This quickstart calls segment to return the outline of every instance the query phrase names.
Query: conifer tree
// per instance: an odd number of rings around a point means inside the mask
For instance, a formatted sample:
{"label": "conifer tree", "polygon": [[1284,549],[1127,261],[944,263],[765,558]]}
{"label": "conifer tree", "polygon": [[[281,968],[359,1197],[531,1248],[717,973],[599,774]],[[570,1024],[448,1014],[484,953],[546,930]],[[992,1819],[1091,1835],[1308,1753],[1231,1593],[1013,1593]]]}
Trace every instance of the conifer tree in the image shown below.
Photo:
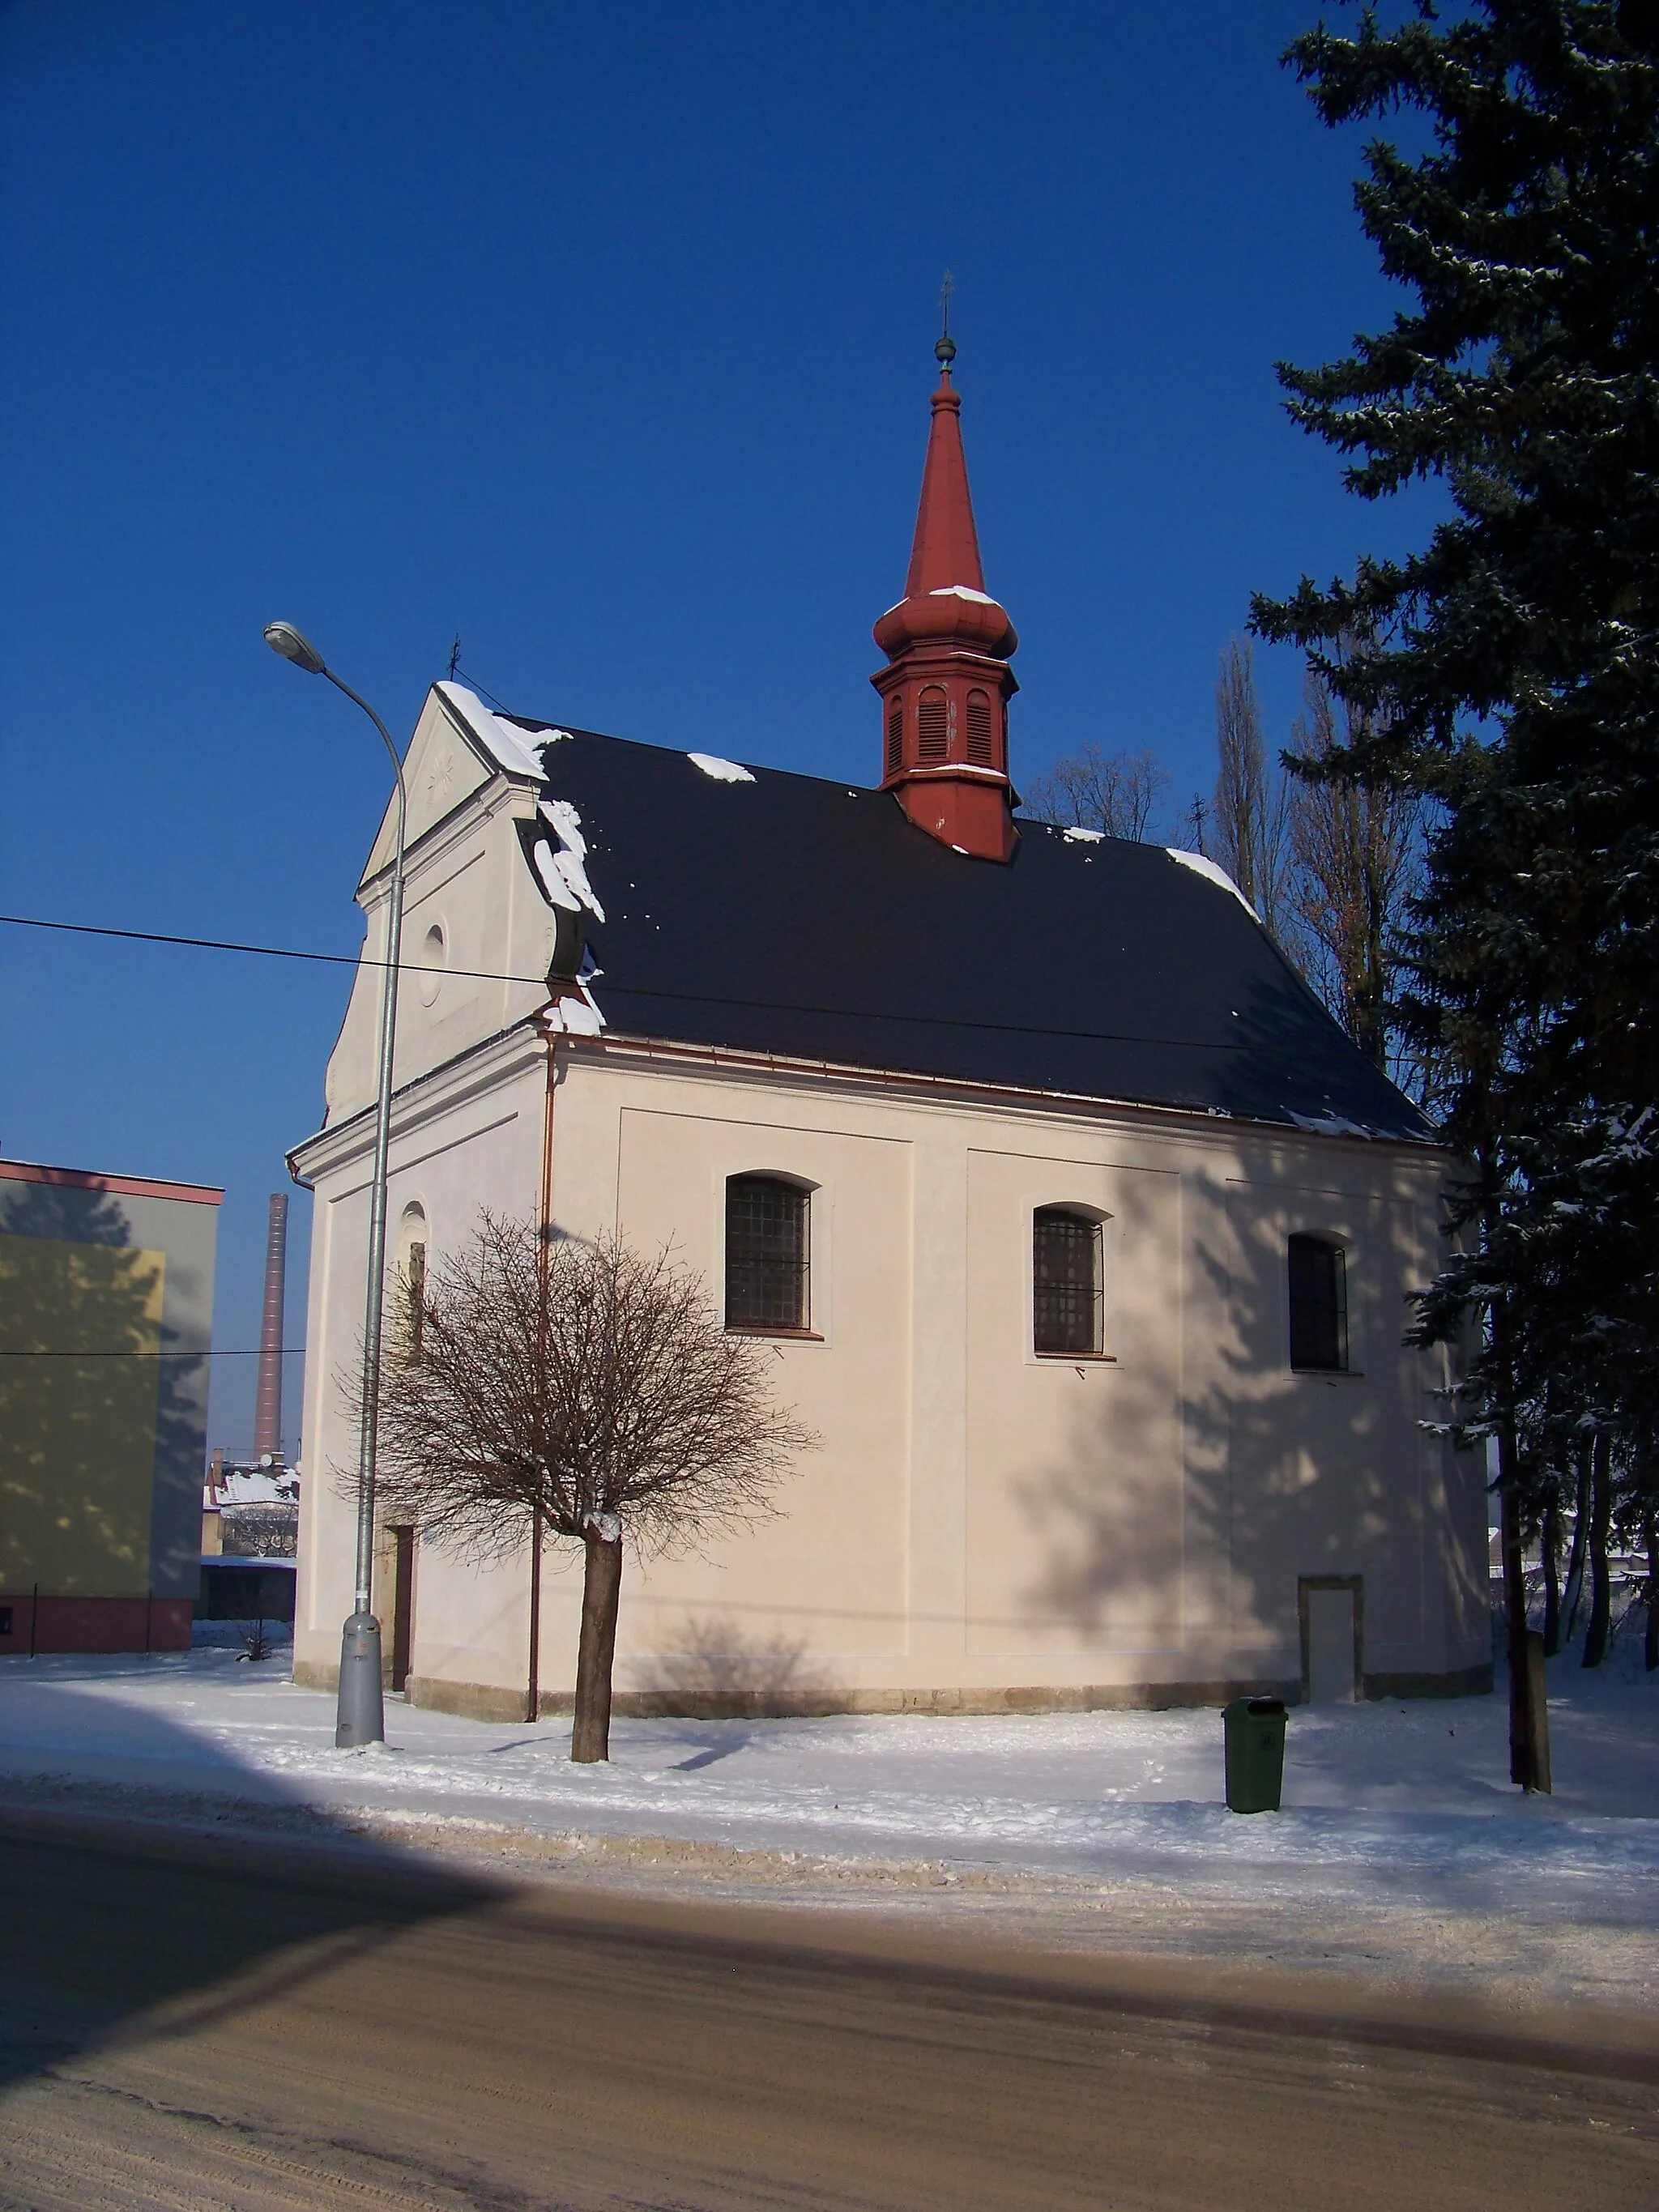
{"label": "conifer tree", "polygon": [[[1450,509],[1416,553],[1362,560],[1352,578],[1254,604],[1258,634],[1300,644],[1352,715],[1352,740],[1308,771],[1417,791],[1442,808],[1417,917],[1409,1020],[1453,1068],[1446,1133],[1475,1169],[1462,1205],[1474,1251],[1447,1271],[1423,1306],[1423,1333],[1450,1333],[1473,1310],[1485,1328],[1478,1422],[1499,1437],[1510,1648],[1511,1773],[1533,1786],[1519,1543],[1521,1407],[1541,1379],[1527,1368],[1576,1314],[1589,1329],[1616,1309],[1632,1318],[1626,1342],[1650,1377],[1659,1355],[1650,1300],[1595,1237],[1550,1246],[1526,1179],[1547,1158],[1555,1203],[1594,1214],[1609,1130],[1640,1131],[1659,1089],[1659,21],[1630,0],[1473,0],[1452,19],[1432,0],[1417,0],[1413,16],[1389,27],[1368,7],[1351,38],[1319,27],[1295,41],[1286,56],[1329,125],[1411,107],[1428,121],[1432,146],[1419,160],[1379,139],[1368,144],[1355,204],[1385,272],[1414,295],[1388,327],[1325,368],[1279,368],[1293,418],[1348,457],[1347,485],[1366,500],[1434,477]],[[1609,1398],[1609,1360],[1583,1344],[1570,1371],[1590,1394],[1580,1417]]]}

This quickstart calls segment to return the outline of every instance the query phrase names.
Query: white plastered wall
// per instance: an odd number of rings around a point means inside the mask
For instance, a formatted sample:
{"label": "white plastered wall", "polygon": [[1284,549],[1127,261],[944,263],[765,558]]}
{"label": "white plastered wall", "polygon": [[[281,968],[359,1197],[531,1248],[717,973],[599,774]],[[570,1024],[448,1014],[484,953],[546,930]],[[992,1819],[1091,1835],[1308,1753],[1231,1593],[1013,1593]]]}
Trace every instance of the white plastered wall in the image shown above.
{"label": "white plastered wall", "polygon": [[[814,1340],[774,1344],[779,1390],[823,1439],[778,1495],[779,1516],[710,1553],[626,1567],[617,1675],[619,1693],[864,1706],[1218,1696],[1237,1683],[1299,1681],[1298,1581],[1334,1573],[1364,1577],[1367,1673],[1407,1687],[1480,1668],[1487,1650],[1474,1557],[1483,1538],[1480,1478],[1423,1430],[1444,1362],[1401,1348],[1406,1291],[1432,1267],[1441,1158],[1419,1150],[1146,1113],[973,1097],[938,1087],[730,1063],[619,1043],[560,1042],[554,1121],[554,1216],[575,1235],[619,1224],[643,1247],[668,1243],[719,1292],[726,1177],[771,1170],[811,1188]],[[417,1200],[436,1260],[486,1206],[530,1215],[539,1186],[547,1048],[526,1029],[433,1076],[402,1106],[394,1141],[390,1218]],[[526,1689],[528,1560],[482,1572],[423,1547],[418,1555],[413,1675],[417,1697],[476,1711],[509,1712]],[[1103,1216],[1108,1296],[1103,1359],[1039,1359],[1030,1347],[1030,1218],[1034,1207],[1071,1201]],[[311,1343],[342,1355],[360,1330],[368,1143],[362,1127],[307,1147],[319,1197]],[[1347,1248],[1354,1372],[1331,1377],[1289,1371],[1283,1243],[1298,1228],[1339,1237]],[[332,1662],[349,1595],[349,1499],[310,1487],[298,1657],[314,1680]],[[569,1689],[580,1571],[553,1548],[544,1574],[541,1684],[553,1696]],[[321,1368],[308,1377],[307,1437],[331,1435]],[[334,1456],[354,1449],[333,1417]]]}

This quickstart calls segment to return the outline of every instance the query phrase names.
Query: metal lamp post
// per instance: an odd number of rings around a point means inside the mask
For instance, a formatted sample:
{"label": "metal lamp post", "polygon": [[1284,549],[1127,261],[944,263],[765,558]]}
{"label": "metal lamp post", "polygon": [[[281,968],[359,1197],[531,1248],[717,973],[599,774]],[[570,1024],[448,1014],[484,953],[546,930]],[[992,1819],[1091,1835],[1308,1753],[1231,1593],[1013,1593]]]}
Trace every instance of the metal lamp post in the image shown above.
{"label": "metal lamp post", "polygon": [[379,1082],[372,1183],[357,1499],[354,1610],[343,1626],[337,1716],[336,1747],[349,1747],[385,1741],[380,1626],[371,1608],[378,1425],[383,1316],[385,1241],[397,992],[404,893],[406,792],[400,759],[386,726],[367,701],[330,670],[317,650],[291,625],[278,621],[265,627],[264,635],[272,650],[307,672],[324,676],[368,714],[379,732],[392,763],[397,789],[396,845],[379,1036]]}

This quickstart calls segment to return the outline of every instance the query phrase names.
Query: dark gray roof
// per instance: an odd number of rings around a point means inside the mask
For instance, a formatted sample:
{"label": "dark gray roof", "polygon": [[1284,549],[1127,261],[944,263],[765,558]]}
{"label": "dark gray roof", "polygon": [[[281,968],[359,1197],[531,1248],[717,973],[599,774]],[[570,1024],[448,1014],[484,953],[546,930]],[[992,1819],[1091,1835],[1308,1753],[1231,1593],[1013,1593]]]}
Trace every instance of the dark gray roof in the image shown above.
{"label": "dark gray roof", "polygon": [[1135,1102],[1419,1142],[1433,1139],[1425,1118],[1354,1047],[1231,890],[1152,846],[1116,840],[1087,842],[1022,818],[1018,851],[1006,866],[961,855],[911,824],[890,794],[762,767],[746,781],[718,781],[683,752],[574,731],[545,747],[548,795],[575,805],[588,845],[587,874],[606,918],[590,927],[598,1000],[613,1032],[1036,1091]]}

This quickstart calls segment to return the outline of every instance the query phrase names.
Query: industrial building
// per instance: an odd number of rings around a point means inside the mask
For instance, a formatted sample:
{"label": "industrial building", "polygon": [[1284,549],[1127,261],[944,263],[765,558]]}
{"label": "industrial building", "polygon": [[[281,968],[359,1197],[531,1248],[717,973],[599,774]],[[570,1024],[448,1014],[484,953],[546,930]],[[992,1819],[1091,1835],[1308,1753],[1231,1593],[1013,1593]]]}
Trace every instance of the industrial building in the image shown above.
{"label": "industrial building", "polygon": [[0,1654],[186,1649],[198,1586],[201,1510],[219,1188],[0,1159]]}

